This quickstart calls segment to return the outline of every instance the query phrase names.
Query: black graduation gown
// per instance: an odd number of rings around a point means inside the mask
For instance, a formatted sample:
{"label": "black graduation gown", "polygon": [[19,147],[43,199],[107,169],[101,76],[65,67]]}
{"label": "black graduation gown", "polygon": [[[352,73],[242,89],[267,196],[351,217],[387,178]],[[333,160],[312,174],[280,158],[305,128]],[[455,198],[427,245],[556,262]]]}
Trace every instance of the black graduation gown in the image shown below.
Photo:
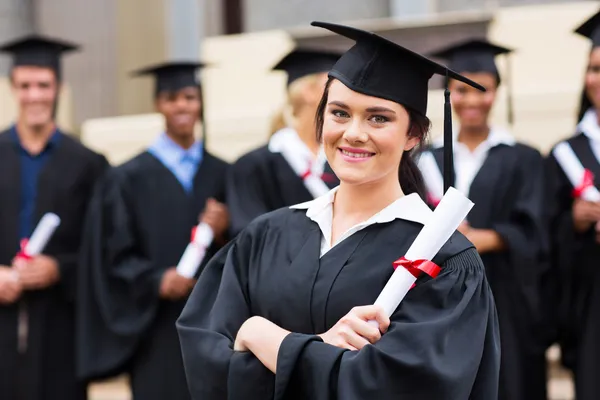
{"label": "black graduation gown", "polygon": [[[230,171],[227,188],[227,198],[231,222],[231,231],[234,236],[243,229],[256,217],[277,209],[313,200],[313,197],[306,188],[302,179],[294,171],[280,153],[271,152],[266,145],[246,154],[236,161]],[[324,170],[326,178],[324,180],[329,187],[333,188],[339,185],[339,181],[326,162]]]}
{"label": "black graduation gown", "polygon": [[[444,268],[436,279],[421,278],[391,318],[391,327],[378,343],[353,352],[324,344],[315,335],[326,331],[355,306],[373,303],[393,272],[392,262],[404,254],[423,225],[398,219],[390,223],[372,225],[350,236],[319,258],[321,235],[318,225],[306,217],[305,210],[281,209],[258,218],[211,261],[202,274],[178,322],[178,327],[189,386],[194,399],[210,400],[373,399],[492,399],[498,394],[499,344],[497,319],[492,295],[478,254],[461,234],[456,234],[433,260]],[[251,316],[261,316],[292,332],[283,342],[279,351],[276,375],[267,370],[252,353],[232,351],[237,332],[242,323]]]}
{"label": "black graduation gown", "polygon": [[[577,400],[600,399],[600,381],[597,374],[600,369],[600,346],[597,341],[600,336],[600,274],[598,270],[598,263],[600,259],[600,246],[595,240],[595,231],[593,227],[588,231],[580,234],[575,232],[572,214],[573,199],[572,195],[573,187],[551,152],[546,163],[548,210],[552,243],[553,269],[555,280],[553,296],[549,295],[547,299],[555,308],[555,312],[558,317],[559,339],[563,349],[563,361],[574,370]],[[592,152],[588,138],[583,134],[578,134],[567,141],[584,167],[590,170],[596,176],[595,183],[599,189],[600,164]]]}
{"label": "black graduation gown", "polygon": [[[485,253],[481,255],[497,306],[502,342],[502,365],[500,377],[500,400],[546,400],[545,347],[541,343],[544,335],[545,323],[543,309],[540,303],[540,283],[546,267],[547,240],[544,219],[543,158],[537,150],[518,143],[513,146],[501,144],[490,149],[487,157],[471,184],[468,196],[475,204],[467,218],[470,225],[477,229],[492,229],[500,235],[508,247],[504,252]],[[443,147],[432,150],[438,166],[443,172]]]}
{"label": "black graduation gown", "polygon": [[[61,222],[43,253],[59,260],[60,280],[58,284],[46,289],[27,292],[22,296],[20,302],[13,305],[0,305],[0,396],[4,399],[35,400],[75,400],[87,398],[85,385],[76,380],[75,368],[74,323],[74,301],[76,290],[77,261],[84,216],[93,190],[93,186],[108,164],[104,157],[91,151],[64,133],[40,172],[33,221],[34,227],[45,213],[54,212],[61,218]],[[19,250],[18,222],[20,205],[21,167],[18,147],[11,138],[9,131],[0,133],[0,207],[0,265],[9,265]],[[20,356],[17,350],[18,311],[21,303],[26,304],[28,315],[28,346],[26,354]]]}
{"label": "black graduation gown", "polygon": [[[191,232],[209,197],[225,202],[225,180],[228,164],[206,152],[195,176],[193,194],[187,194],[175,176],[157,159],[147,151],[116,168],[101,182],[93,199],[82,250],[84,271],[80,285],[78,373],[85,378],[103,378],[123,372],[131,373],[133,393],[136,399],[168,399],[175,400],[189,398],[175,323],[186,301],[166,301],[159,298],[160,281],[165,270],[176,265],[190,240]],[[214,242],[207,252],[205,263],[219,248]]]}

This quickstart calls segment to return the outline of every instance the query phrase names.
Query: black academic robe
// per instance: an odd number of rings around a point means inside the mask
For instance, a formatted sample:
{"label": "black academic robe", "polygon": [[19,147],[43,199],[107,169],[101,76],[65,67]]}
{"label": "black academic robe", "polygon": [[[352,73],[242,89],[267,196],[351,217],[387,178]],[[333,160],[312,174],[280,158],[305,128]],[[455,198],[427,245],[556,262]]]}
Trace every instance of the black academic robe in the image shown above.
{"label": "black academic robe", "polygon": [[[108,165],[104,157],[91,151],[67,135],[62,135],[42,169],[39,176],[33,226],[37,225],[44,213],[53,212],[61,218],[61,224],[42,253],[58,260],[60,275],[59,283],[46,289],[25,292],[18,303],[11,305],[0,305],[0,397],[4,399],[35,400],[77,400],[86,398],[86,386],[76,379],[75,366],[74,326],[77,260],[83,226],[82,222],[91,196],[94,184]],[[0,133],[0,207],[0,265],[10,266],[19,249],[18,221],[20,208],[21,168],[18,145],[11,138],[9,132]],[[17,333],[19,307],[24,305],[28,308],[28,340],[26,354],[19,354],[17,348],[18,338]]]}
{"label": "black academic robe", "polygon": [[[113,169],[99,185],[92,201],[84,244],[82,248],[84,271],[81,276],[78,330],[79,335],[78,372],[84,378],[101,378],[124,372],[131,373],[132,390],[136,399],[165,399],[176,400],[189,398],[175,323],[186,301],[167,301],[159,298],[160,281],[165,270],[176,265],[190,240],[191,230],[196,224],[208,198],[212,197],[221,202],[225,202],[225,180],[228,164],[206,152],[195,176],[193,194],[186,193],[176,177],[156,158],[146,151],[130,161]],[[215,242],[207,251],[204,263],[218,250],[219,245]]]}
{"label": "black academic robe", "polygon": [[[461,399],[488,400],[497,397],[499,365],[499,344],[497,320],[493,299],[480,258],[469,242],[461,234],[455,234],[434,259],[443,268],[436,279],[420,278],[391,317],[391,325],[380,341],[357,351],[349,351],[323,343],[316,334],[324,333],[355,306],[372,304],[393,272],[392,263],[406,252],[423,225],[399,219],[389,223],[371,225],[345,239],[320,258],[321,231],[316,223],[306,217],[305,210],[281,209],[258,218],[211,261],[201,276],[178,322],[178,327],[188,382],[193,399],[206,400],[379,399]],[[283,342],[279,351],[276,375],[266,369],[252,353],[232,351],[238,329],[250,316],[261,316],[292,332]]]}
{"label": "black academic robe", "polygon": [[[501,236],[506,245],[506,250],[499,252],[489,252],[481,255],[497,306],[502,342],[502,365],[500,377],[500,400],[546,400],[545,347],[541,344],[545,335],[546,323],[540,297],[541,279],[546,269],[547,240],[544,219],[543,158],[537,150],[519,143],[512,146],[501,144],[490,149],[486,159],[472,182],[468,196],[474,202],[474,206],[466,219],[472,228],[494,230]],[[443,148],[437,148],[432,150],[438,166],[443,173]]]}
{"label": "black academic robe", "polygon": [[[227,198],[231,222],[231,231],[234,236],[247,226],[256,217],[277,209],[313,200],[311,193],[307,190],[301,177],[297,175],[280,153],[271,152],[266,145],[246,154],[236,161],[230,171],[227,188]],[[323,181],[331,188],[338,186],[340,182],[326,162]]]}
{"label": "black academic robe", "polygon": [[[552,244],[553,271],[555,279],[554,291],[546,298],[555,308],[559,330],[559,340],[563,349],[563,361],[574,370],[577,400],[600,399],[600,381],[597,374],[600,369],[600,346],[597,341],[600,336],[600,272],[598,268],[600,257],[600,246],[596,241],[594,227],[584,233],[575,233],[572,212],[573,198],[572,193],[573,187],[551,152],[546,163],[548,211]],[[584,167],[590,170],[596,176],[595,185],[599,190],[600,164],[592,152],[588,138],[583,134],[578,134],[567,141]]]}

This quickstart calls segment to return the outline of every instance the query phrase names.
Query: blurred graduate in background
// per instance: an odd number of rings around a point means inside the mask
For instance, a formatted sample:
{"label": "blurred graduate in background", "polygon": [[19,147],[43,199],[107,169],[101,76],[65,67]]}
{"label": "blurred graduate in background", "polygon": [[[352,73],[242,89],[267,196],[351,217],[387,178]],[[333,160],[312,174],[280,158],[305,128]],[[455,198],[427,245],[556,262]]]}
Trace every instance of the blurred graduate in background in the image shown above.
{"label": "blurred graduate in background", "polygon": [[[225,186],[228,164],[206,151],[205,140],[196,140],[194,129],[202,115],[202,91],[195,74],[202,64],[194,62],[172,62],[139,71],[135,75],[152,75],[156,81],[155,100],[156,110],[165,116],[166,129],[147,150],[112,171],[100,184],[95,194],[84,240],[78,331],[79,344],[78,365],[80,375],[87,379],[101,378],[127,371],[130,375],[134,399],[189,399],[175,323],[205,263],[227,241],[228,215],[225,204]],[[214,237],[195,276],[185,277],[175,268],[189,242],[192,230],[199,220],[208,225]]]}
{"label": "blurred graduate in background", "polygon": [[231,228],[234,235],[238,233],[256,217],[277,209],[313,199],[325,193],[339,183],[328,164],[320,143],[316,141],[314,120],[318,103],[323,91],[328,72],[340,55],[335,53],[304,49],[296,49],[284,57],[273,69],[287,72],[288,78],[287,85],[288,101],[281,113],[277,115],[273,125],[273,133],[268,144],[243,155],[231,168],[227,189],[227,199],[231,217]]}
{"label": "blurred graduate in background", "polygon": [[[84,218],[95,184],[108,165],[104,157],[91,151],[56,126],[55,115],[62,83],[61,54],[78,49],[76,45],[36,35],[19,39],[0,48],[13,56],[10,77],[11,86],[18,108],[18,117],[14,125],[0,135],[0,237],[0,397],[7,399],[32,400],[53,399],[75,400],[86,399],[86,384],[76,379],[75,364],[74,324],[79,252]],[[19,245],[21,240],[29,238],[43,215],[50,212],[59,216],[61,223],[40,255],[27,255]]]}
{"label": "blurred graduate in background", "polygon": [[[543,327],[543,310],[540,303],[540,286],[547,246],[543,221],[543,158],[537,150],[517,142],[507,130],[490,124],[490,111],[494,105],[501,77],[494,58],[502,54],[507,55],[512,51],[484,40],[475,39],[456,44],[435,52],[431,56],[447,61],[450,68],[484,86],[488,91],[481,92],[455,79],[450,80],[452,104],[458,118],[454,133],[454,170],[453,185],[476,204],[459,230],[475,245],[483,260],[496,303],[500,323],[502,356],[499,398],[503,400],[546,400],[545,350],[540,338]],[[431,151],[422,154],[419,163],[427,184],[430,200],[439,200],[442,189],[434,176],[443,174],[443,140],[434,141]],[[509,121],[512,119],[512,105],[508,104]]]}
{"label": "blurred graduate in background", "polygon": [[[552,243],[553,267],[556,281],[554,297],[546,299],[556,305],[559,322],[559,339],[562,349],[563,363],[574,371],[576,398],[580,400],[600,399],[600,381],[597,374],[600,369],[600,346],[597,341],[600,336],[600,271],[597,266],[600,255],[600,199],[590,199],[583,195],[588,186],[600,188],[598,180],[600,173],[600,11],[576,29],[576,33],[590,39],[592,46],[588,58],[581,104],[575,134],[568,139],[554,147],[547,160],[546,170],[547,184],[547,203]],[[567,177],[565,166],[561,164],[558,149],[574,152],[574,163],[587,171],[580,182],[572,183]]]}

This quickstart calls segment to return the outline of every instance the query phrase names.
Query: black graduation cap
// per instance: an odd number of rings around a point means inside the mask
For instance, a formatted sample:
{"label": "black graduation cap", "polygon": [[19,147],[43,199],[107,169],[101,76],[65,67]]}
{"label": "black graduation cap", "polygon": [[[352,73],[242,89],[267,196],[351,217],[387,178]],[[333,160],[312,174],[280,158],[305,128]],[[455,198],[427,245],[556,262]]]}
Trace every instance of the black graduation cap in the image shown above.
{"label": "black graduation cap", "polygon": [[329,72],[331,68],[342,55],[339,53],[297,48],[285,56],[272,70],[282,70],[288,73],[288,86],[297,79],[307,75],[318,73]]}
{"label": "black graduation cap", "polygon": [[495,75],[501,78],[494,58],[498,55],[511,53],[513,50],[494,44],[484,39],[472,39],[456,44],[452,45],[434,52],[430,54],[431,57],[444,59],[448,60],[448,67],[454,70],[462,73],[467,72],[475,73],[480,72],[487,72]]}
{"label": "black graduation cap", "polygon": [[575,30],[575,33],[579,34],[586,37],[592,41],[593,47],[600,46],[600,10]]}
{"label": "black graduation cap", "polygon": [[[495,56],[506,54],[510,54],[513,50],[492,43],[485,39],[470,39],[447,47],[428,54],[432,57],[447,60],[449,68],[460,73],[468,72],[473,73],[487,72],[496,76],[498,84],[501,84],[501,77],[495,61]],[[509,124],[513,124],[513,118],[512,93],[510,85],[508,85],[507,106]],[[507,64],[506,76],[509,76],[509,68]]]}
{"label": "black graduation cap", "polygon": [[0,51],[7,53],[11,53],[13,56],[12,66],[33,66],[49,68],[55,71],[59,79],[61,75],[61,65],[60,61],[62,53],[78,50],[79,46],[72,43],[35,34],[31,34],[0,46]]}
{"label": "black graduation cap", "polygon": [[356,41],[355,45],[341,56],[328,75],[338,80],[352,90],[360,93],[393,101],[422,114],[426,116],[428,92],[428,82],[435,73],[446,77],[446,83],[444,113],[444,191],[448,189],[453,178],[452,123],[451,120],[450,93],[447,87],[448,78],[456,79],[485,92],[484,87],[442,65],[373,33],[350,27],[336,24],[321,22],[312,22],[313,26],[321,27]]}
{"label": "black graduation cap", "polygon": [[155,78],[155,94],[157,95],[163,91],[174,92],[182,89],[186,87],[199,87],[200,85],[197,75],[198,68],[205,67],[204,63],[193,61],[173,61],[151,66],[133,72],[133,76],[140,76],[153,75]]}

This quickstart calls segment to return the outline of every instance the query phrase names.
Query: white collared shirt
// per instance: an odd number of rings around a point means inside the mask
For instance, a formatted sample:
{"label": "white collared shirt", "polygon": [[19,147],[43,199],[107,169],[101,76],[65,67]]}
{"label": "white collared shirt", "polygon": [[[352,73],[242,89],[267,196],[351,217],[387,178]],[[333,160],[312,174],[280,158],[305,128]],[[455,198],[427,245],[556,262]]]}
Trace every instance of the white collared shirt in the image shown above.
{"label": "white collared shirt", "polygon": [[306,216],[317,223],[322,233],[320,257],[322,257],[330,250],[341,242],[355,233],[373,224],[390,222],[396,219],[402,219],[423,224],[428,221],[432,213],[431,209],[425,204],[418,194],[414,193],[401,197],[365,221],[357,224],[350,228],[339,237],[335,243],[331,243],[333,215],[333,204],[338,187],[336,187],[326,194],[311,201],[291,206],[292,209],[306,209]]}
{"label": "white collared shirt", "polygon": [[[454,152],[455,183],[454,187],[467,197],[469,195],[470,187],[475,177],[481,168],[486,159],[490,149],[502,144],[513,146],[516,142],[513,136],[506,130],[496,127],[492,127],[487,138],[472,151],[464,144],[457,141],[457,134],[458,130],[455,131],[453,144]],[[439,147],[443,146],[443,137],[441,141],[436,140],[435,145]]]}

